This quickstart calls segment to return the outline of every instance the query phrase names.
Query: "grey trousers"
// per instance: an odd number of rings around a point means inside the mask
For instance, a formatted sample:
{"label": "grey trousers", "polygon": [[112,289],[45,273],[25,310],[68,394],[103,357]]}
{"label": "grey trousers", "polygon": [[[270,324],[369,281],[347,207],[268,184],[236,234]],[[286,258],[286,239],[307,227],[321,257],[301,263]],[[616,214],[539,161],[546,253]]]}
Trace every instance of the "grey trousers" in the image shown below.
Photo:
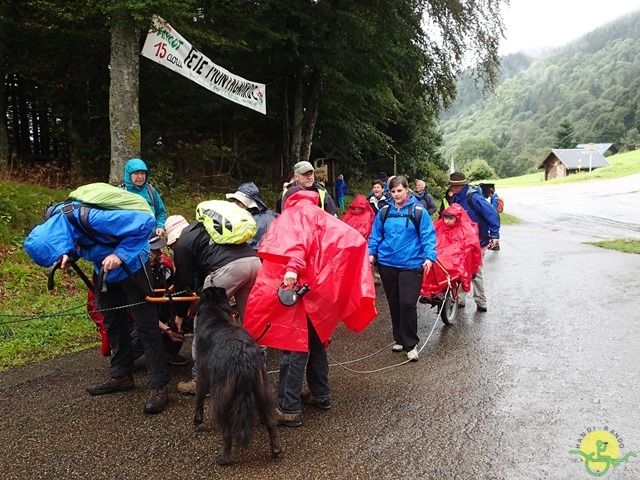
{"label": "grey trousers", "polygon": [[[252,256],[238,259],[216,270],[207,276],[203,285],[203,289],[213,286],[218,287],[225,288],[228,298],[235,297],[241,321],[244,316],[246,309],[249,294],[255,283],[256,278],[261,266],[260,258]],[[196,355],[196,346],[197,338],[194,334],[192,345],[192,356],[195,361]],[[197,322],[197,315],[194,319],[194,332]]]}

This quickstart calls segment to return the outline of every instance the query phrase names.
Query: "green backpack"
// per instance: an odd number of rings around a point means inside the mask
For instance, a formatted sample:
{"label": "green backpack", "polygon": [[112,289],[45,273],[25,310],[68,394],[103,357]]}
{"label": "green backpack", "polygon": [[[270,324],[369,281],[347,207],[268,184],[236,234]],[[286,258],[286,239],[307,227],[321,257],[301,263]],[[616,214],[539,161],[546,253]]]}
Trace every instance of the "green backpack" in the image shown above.
{"label": "green backpack", "polygon": [[146,199],[140,195],[126,191],[112,185],[98,182],[82,186],[73,191],[69,195],[70,199],[79,201],[85,204],[93,205],[106,210],[114,210],[118,209],[139,211],[154,215]]}
{"label": "green backpack", "polygon": [[[82,232],[96,244],[114,247],[118,242],[117,238],[100,234],[93,229],[88,220],[89,211],[93,208],[97,208],[105,210],[130,210],[139,211],[154,216],[148,203],[142,196],[129,192],[105,183],[93,183],[82,186],[71,192],[65,201],[54,204],[48,208],[45,216],[46,220],[55,214],[61,213],[65,214],[70,223],[77,229]],[[79,210],[79,222],[73,214],[73,210]],[[82,203],[72,203],[78,201]]]}
{"label": "green backpack", "polygon": [[218,244],[242,244],[254,236],[257,230],[257,225],[250,212],[238,206],[234,203],[223,200],[210,200],[199,203],[196,209],[196,220],[202,223],[213,241]]}

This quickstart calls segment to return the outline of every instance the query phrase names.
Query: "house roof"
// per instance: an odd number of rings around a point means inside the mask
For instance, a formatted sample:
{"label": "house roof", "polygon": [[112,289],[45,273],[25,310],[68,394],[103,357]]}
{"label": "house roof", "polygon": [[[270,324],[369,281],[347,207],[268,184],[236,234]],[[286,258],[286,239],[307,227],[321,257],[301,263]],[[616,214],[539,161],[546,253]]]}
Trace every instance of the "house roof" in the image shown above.
{"label": "house roof", "polygon": [[600,152],[596,150],[592,151],[588,149],[552,149],[551,153],[548,154],[538,166],[538,168],[542,168],[544,164],[550,157],[555,156],[565,165],[568,170],[585,169],[589,169],[590,164],[592,169],[604,167],[611,165],[609,163]]}
{"label": "house roof", "polygon": [[[617,153],[618,149],[613,146],[613,143],[596,143],[592,145],[594,145],[594,149],[603,155],[609,150],[613,153]],[[579,144],[575,147],[578,149],[589,149],[589,144]]]}

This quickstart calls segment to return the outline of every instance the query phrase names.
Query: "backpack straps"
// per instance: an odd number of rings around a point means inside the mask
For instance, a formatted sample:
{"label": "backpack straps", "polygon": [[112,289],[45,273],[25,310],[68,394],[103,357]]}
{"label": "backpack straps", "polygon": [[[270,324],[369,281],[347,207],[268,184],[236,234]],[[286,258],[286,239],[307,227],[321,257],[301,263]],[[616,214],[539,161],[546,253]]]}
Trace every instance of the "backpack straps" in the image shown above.
{"label": "backpack straps", "polygon": [[[116,237],[99,233],[91,226],[88,220],[89,213],[92,208],[97,208],[87,204],[74,204],[70,199],[66,199],[60,211],[61,213],[65,214],[69,222],[81,233],[92,240],[96,244],[109,247],[114,247],[118,244],[118,240]],[[79,221],[73,213],[74,209],[79,211]],[[100,240],[98,236],[103,237],[106,241]]]}
{"label": "backpack straps", "polygon": [[470,185],[467,192],[466,197],[468,206],[478,215],[480,215],[480,213],[475,206],[472,201],[472,198],[474,194],[478,192],[479,188],[477,185]]}
{"label": "backpack straps", "polygon": [[389,216],[398,217],[406,217],[405,229],[408,225],[409,220],[411,220],[415,228],[419,239],[420,237],[420,224],[422,215],[424,208],[421,204],[415,206],[415,211],[414,208],[414,204],[409,204],[407,214],[390,214],[390,205],[386,204],[381,208],[382,212],[381,216],[382,228],[381,241],[385,240],[384,239],[384,235],[385,231],[384,226],[386,220]]}

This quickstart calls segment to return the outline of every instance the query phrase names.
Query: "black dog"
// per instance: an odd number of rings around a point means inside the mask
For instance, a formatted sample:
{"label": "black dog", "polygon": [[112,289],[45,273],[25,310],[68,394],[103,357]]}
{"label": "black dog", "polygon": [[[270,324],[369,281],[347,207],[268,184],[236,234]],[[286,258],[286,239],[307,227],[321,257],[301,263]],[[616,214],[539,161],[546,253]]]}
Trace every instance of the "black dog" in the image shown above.
{"label": "black dog", "polygon": [[223,447],[215,462],[223,466],[230,462],[231,447],[234,440],[244,449],[249,445],[258,416],[267,429],[269,437],[272,458],[277,458],[282,451],[277,434],[275,414],[276,406],[272,391],[268,381],[266,367],[256,342],[241,326],[233,323],[230,308],[225,289],[216,287],[204,289],[199,300],[195,335],[197,339],[196,346],[196,399],[195,404],[194,425],[198,430],[202,425],[205,396],[210,394],[213,415],[221,430]]}

